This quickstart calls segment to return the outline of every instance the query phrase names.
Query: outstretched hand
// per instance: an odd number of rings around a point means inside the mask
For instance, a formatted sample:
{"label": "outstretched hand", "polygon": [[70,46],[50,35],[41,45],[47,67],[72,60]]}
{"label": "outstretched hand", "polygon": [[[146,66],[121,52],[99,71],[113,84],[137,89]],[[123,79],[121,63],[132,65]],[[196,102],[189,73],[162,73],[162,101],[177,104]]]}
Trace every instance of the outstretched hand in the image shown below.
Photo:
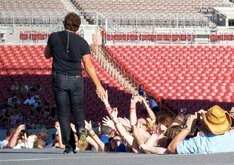
{"label": "outstretched hand", "polygon": [[115,126],[113,121],[107,116],[105,118],[104,116],[102,121],[103,125],[107,126],[113,129],[115,129]]}
{"label": "outstretched hand", "polygon": [[98,86],[97,88],[96,86],[96,92],[99,98],[103,101],[103,99],[107,97],[107,95],[106,97],[107,92],[102,86]]}
{"label": "outstretched hand", "polygon": [[55,122],[55,127],[57,130],[60,129],[60,125],[58,121]]}
{"label": "outstretched hand", "polygon": [[105,105],[109,104],[108,97],[108,92],[106,89],[105,94],[98,94],[98,97],[102,100]]}
{"label": "outstretched hand", "polygon": [[117,108],[113,108],[110,114],[110,116],[113,120],[117,120],[118,112]]}
{"label": "outstretched hand", "polygon": [[206,113],[208,112],[202,109],[200,109],[197,113],[201,114],[202,113]]}
{"label": "outstretched hand", "polygon": [[141,100],[139,99],[141,99],[139,95],[132,95],[131,102],[131,104],[135,104]]}
{"label": "outstretched hand", "polygon": [[85,129],[88,131],[92,130],[92,125],[91,121],[87,122],[88,121],[84,120],[85,122]]}
{"label": "outstretched hand", "polygon": [[76,129],[75,125],[72,123],[70,123],[70,128],[71,126],[72,131],[76,133],[77,132]]}

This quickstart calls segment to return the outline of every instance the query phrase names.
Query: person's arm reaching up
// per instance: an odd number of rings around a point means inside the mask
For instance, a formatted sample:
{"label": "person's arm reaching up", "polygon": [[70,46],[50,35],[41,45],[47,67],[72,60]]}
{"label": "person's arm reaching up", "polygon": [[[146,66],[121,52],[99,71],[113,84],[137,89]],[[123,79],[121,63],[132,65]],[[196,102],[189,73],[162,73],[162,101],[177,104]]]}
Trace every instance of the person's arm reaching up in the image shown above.
{"label": "person's arm reaching up", "polygon": [[146,108],[148,115],[154,124],[155,120],[156,122],[156,117],[154,113],[150,107],[147,103],[145,98],[141,96],[140,97],[142,100]]}
{"label": "person's arm reaching up", "polygon": [[20,135],[21,131],[26,129],[26,128],[25,124],[22,124],[18,126],[15,132],[11,138],[9,139],[9,143],[7,144],[7,148],[9,148],[13,149],[13,146],[14,148],[17,144],[19,135]]}
{"label": "person's arm reaching up", "polygon": [[139,97],[141,97],[137,95],[133,95],[131,99],[130,108],[130,124],[132,125],[136,125],[137,123],[137,118],[136,109],[136,105],[139,100]]}
{"label": "person's arm reaching up", "polygon": [[85,128],[89,133],[90,137],[96,142],[101,151],[104,151],[105,147],[105,145],[96,134],[92,128],[92,126],[91,121],[87,122],[85,119]]}
{"label": "person's arm reaching up", "polygon": [[168,152],[168,153],[172,153],[173,154],[177,153],[176,147],[179,142],[183,141],[190,132],[195,118],[196,118],[196,115],[192,115],[187,119],[187,123],[186,121],[187,128],[181,130],[181,131],[171,142],[168,146],[167,148]]}

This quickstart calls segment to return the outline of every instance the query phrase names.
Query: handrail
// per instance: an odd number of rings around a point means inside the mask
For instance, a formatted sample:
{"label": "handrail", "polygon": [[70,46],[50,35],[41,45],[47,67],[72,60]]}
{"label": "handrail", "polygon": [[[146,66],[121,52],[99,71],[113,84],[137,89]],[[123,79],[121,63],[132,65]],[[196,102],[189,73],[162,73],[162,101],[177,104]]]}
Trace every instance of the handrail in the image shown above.
{"label": "handrail", "polygon": [[[136,90],[136,86],[137,88],[141,83],[135,80],[134,76],[129,74],[126,74],[126,70],[123,68],[121,66],[118,61],[117,62],[114,58],[113,60],[113,57],[101,46],[98,47],[98,52],[104,53],[102,54],[105,56],[106,60],[107,60],[112,64],[114,64],[114,67],[118,69],[121,73],[122,75],[127,77],[130,82],[134,85],[134,86]],[[160,100],[156,99],[159,104],[160,109],[163,109],[167,111],[171,116],[175,116],[176,114],[172,111],[165,105],[163,104],[162,100]],[[129,92],[133,94],[133,92],[134,92],[136,91],[132,91],[128,89],[127,89]],[[149,94],[149,93],[147,90],[146,92]]]}

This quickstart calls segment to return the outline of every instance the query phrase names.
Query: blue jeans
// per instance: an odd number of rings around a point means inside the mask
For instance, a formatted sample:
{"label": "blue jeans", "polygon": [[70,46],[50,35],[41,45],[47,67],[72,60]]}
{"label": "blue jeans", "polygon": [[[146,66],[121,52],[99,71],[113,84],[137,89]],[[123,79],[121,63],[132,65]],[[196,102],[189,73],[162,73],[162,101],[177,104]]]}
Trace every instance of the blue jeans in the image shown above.
{"label": "blue jeans", "polygon": [[75,149],[75,142],[73,132],[71,131],[70,122],[70,110],[74,119],[74,123],[76,127],[77,133],[84,129],[84,121],[83,100],[83,80],[82,76],[74,76],[62,74],[54,72],[52,74],[52,87],[55,99],[56,104],[58,121],[59,121],[61,130],[63,144],[65,145],[66,149]]}

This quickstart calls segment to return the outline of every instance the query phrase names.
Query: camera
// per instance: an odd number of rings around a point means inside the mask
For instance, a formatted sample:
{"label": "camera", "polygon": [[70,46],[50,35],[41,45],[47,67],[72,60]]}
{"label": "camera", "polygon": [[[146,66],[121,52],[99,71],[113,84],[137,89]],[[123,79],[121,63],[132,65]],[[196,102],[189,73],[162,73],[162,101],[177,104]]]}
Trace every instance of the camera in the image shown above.
{"label": "camera", "polygon": [[20,133],[20,137],[24,136],[26,132],[26,130],[22,130]]}
{"label": "camera", "polygon": [[197,114],[196,125],[200,125],[201,123],[201,116],[198,112]]}

